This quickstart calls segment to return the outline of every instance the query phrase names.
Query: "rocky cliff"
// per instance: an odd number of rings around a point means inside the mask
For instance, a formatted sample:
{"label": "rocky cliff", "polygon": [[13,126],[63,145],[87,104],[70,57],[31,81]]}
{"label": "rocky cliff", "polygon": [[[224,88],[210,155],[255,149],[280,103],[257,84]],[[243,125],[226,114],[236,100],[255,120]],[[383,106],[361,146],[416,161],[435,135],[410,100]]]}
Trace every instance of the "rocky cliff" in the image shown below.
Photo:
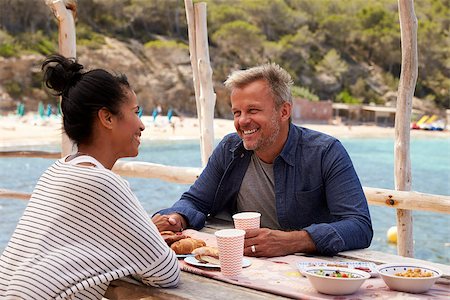
{"label": "rocky cliff", "polygon": [[[189,53],[187,47],[146,47],[136,41],[123,42],[113,38],[106,37],[104,45],[94,48],[80,45],[77,50],[79,62],[83,64],[86,69],[103,68],[113,72],[126,74],[137,95],[145,115],[150,115],[155,107],[161,105],[164,115],[169,108],[173,109],[176,115],[196,116],[196,107]],[[0,57],[0,113],[4,114],[15,110],[18,103],[23,101],[27,111],[37,111],[38,102],[56,104],[58,99],[47,92],[42,86],[40,65],[43,60],[44,56],[34,54],[17,57],[6,58]],[[363,77],[363,88],[374,91],[383,98],[385,103],[395,105],[396,95],[395,91],[391,91],[384,83],[379,68],[362,64],[350,64],[349,80],[355,81]],[[222,84],[223,78],[216,79],[214,86],[217,97],[214,116],[221,118],[231,118],[229,99],[229,94]],[[339,82],[326,76],[309,78],[302,76],[301,81],[306,83],[311,81],[324,94],[331,93],[341,86]],[[412,106],[422,111],[437,113],[435,105],[430,101],[415,99]],[[214,72],[214,56],[212,62]]]}
{"label": "rocky cliff", "polygon": [[[196,116],[196,108],[191,68],[188,49],[184,48],[146,47],[135,41],[125,43],[112,38],[105,38],[105,44],[96,49],[81,46],[77,48],[79,62],[84,65],[86,69],[103,68],[112,72],[126,74],[137,95],[145,114],[151,114],[154,107],[161,105],[164,114],[171,107],[177,115]],[[0,58],[0,109],[2,113],[14,110],[19,101],[24,102],[28,110],[36,110],[39,102],[50,103],[56,103],[56,98],[46,92],[41,83],[40,65],[45,57],[40,55],[29,55],[16,58]],[[216,117],[230,117],[228,95],[219,82],[215,88],[218,95],[216,110]],[[18,99],[18,94],[27,95]]]}

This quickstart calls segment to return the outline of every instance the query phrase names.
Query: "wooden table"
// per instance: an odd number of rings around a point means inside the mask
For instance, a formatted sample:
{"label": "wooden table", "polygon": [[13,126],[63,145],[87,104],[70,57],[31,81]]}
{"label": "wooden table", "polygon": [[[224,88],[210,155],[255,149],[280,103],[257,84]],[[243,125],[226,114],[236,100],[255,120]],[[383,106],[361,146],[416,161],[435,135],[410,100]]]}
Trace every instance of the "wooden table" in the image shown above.
{"label": "wooden table", "polygon": [[[244,287],[186,272],[182,272],[180,285],[176,288],[166,289],[154,288],[122,280],[113,281],[105,294],[105,298],[113,300],[118,299],[136,300],[153,299],[289,299],[285,297],[249,288]],[[450,285],[450,266],[421,260],[403,257],[372,250],[363,249],[343,252],[333,257],[325,257],[317,256],[318,259],[330,261],[366,261],[373,262],[377,264],[388,263],[418,263],[436,267],[442,270],[445,275],[437,281],[441,284]],[[225,222],[219,220],[215,220],[207,225],[201,232],[212,233],[218,229],[228,228],[232,227],[231,223]],[[316,297],[321,297],[321,294],[317,293]],[[324,295],[323,298],[329,298]]]}

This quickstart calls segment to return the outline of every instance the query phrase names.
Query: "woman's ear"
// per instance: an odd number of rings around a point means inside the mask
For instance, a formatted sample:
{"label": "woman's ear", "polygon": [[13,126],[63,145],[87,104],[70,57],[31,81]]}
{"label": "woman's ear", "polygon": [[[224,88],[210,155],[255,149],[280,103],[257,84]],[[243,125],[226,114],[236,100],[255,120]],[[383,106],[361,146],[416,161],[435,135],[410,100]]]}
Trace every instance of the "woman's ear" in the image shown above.
{"label": "woman's ear", "polygon": [[113,114],[107,109],[105,108],[101,108],[97,113],[100,123],[103,126],[109,129],[112,129]]}

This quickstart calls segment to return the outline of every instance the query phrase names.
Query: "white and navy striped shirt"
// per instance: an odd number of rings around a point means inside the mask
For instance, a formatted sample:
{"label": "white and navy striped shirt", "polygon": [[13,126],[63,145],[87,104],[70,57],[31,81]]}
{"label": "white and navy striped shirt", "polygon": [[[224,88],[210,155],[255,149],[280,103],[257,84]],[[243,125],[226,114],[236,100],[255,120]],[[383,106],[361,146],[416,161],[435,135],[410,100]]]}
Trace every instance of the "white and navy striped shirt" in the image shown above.
{"label": "white and navy striped shirt", "polygon": [[86,157],[90,163],[94,161],[95,167],[75,165],[74,160],[68,163],[63,159],[56,161],[41,177],[36,186],[28,205],[0,259],[0,299],[101,299],[111,281],[129,275],[136,277],[146,284],[159,287],[172,287],[178,284],[180,276],[178,262],[174,252],[167,246],[149,217],[131,190],[127,182],[90,157]]}

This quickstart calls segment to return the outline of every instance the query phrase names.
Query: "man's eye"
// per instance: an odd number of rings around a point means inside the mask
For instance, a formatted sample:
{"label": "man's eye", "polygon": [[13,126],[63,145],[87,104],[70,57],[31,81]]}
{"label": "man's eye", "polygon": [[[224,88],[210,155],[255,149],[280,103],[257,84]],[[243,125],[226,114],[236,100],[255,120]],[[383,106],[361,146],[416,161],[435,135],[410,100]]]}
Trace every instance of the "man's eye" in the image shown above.
{"label": "man's eye", "polygon": [[240,112],[233,112],[233,116],[235,117],[239,117],[240,116]]}

